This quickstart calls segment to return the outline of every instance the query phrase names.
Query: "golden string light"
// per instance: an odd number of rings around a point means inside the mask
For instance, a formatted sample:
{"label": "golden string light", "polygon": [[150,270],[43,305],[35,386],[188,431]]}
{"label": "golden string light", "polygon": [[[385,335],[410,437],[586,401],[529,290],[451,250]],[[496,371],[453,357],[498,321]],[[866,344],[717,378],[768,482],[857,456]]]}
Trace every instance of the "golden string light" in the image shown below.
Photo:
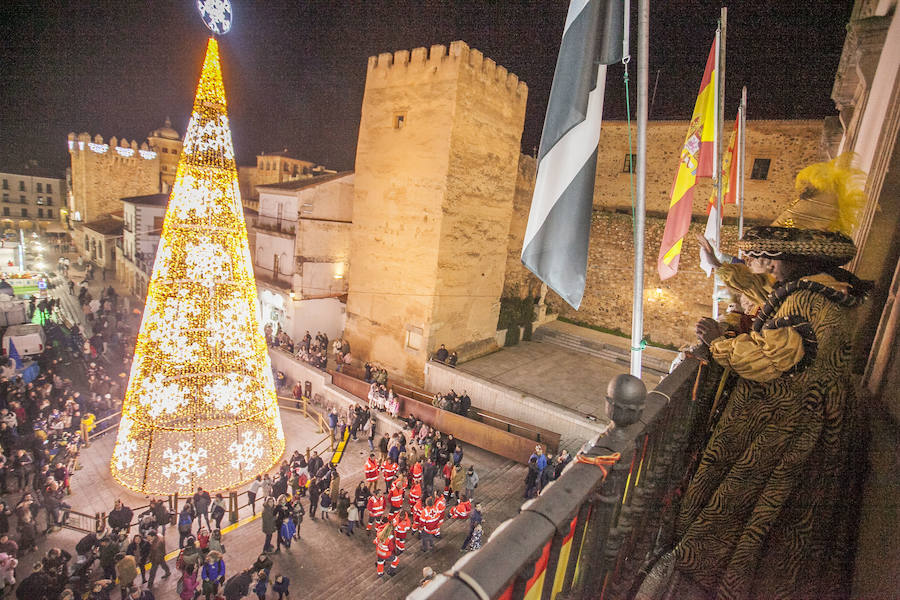
{"label": "golden string light", "polygon": [[217,42],[210,38],[194,104],[163,225],[159,248],[150,281],[111,467],[114,478],[127,487],[145,494],[192,493],[199,485],[208,490],[230,489],[268,470],[281,458],[285,443],[265,340],[256,315],[256,290],[240,196]]}

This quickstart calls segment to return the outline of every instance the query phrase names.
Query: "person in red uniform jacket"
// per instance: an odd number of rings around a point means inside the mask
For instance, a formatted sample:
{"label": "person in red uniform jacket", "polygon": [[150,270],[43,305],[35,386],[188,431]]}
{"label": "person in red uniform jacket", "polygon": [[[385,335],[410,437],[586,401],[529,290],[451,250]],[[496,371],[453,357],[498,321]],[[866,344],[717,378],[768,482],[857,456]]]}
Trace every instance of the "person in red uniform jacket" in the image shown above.
{"label": "person in red uniform jacket", "polygon": [[444,496],[435,491],[434,494],[433,508],[437,516],[438,523],[437,524],[438,530],[434,534],[436,538],[440,538],[440,526],[443,524],[446,510],[446,500]]}
{"label": "person in red uniform jacket", "polygon": [[380,471],[378,463],[375,457],[374,453],[370,453],[369,457],[364,466],[364,474],[366,483],[370,491],[374,492],[379,478],[379,473]]}
{"label": "person in red uniform jacket", "polygon": [[385,483],[385,494],[389,493],[392,485],[398,474],[398,465],[390,460],[390,458],[385,458],[381,465],[381,470]]}
{"label": "person in red uniform jacket", "polygon": [[468,519],[472,511],[472,505],[465,495],[462,495],[457,505],[451,508],[448,516],[453,519],[461,519],[463,520]]}
{"label": "person in red uniform jacket", "polygon": [[411,516],[412,523],[411,527],[414,532],[419,532],[422,527],[422,513],[424,509],[422,499],[418,498],[415,503],[411,502],[411,506],[412,518]]}
{"label": "person in red uniform jacket", "polygon": [[423,469],[422,465],[420,461],[416,461],[413,465],[411,469],[412,480],[414,484],[422,485],[423,475]]}
{"label": "person in red uniform jacket", "polygon": [[405,478],[401,477],[394,481],[389,490],[388,494],[388,498],[390,506],[390,511],[392,514],[398,511],[403,507],[404,498]]}
{"label": "person in red uniform jacket", "polygon": [[384,563],[390,559],[389,575],[393,576],[396,572],[399,562],[399,555],[394,552],[395,546],[395,542],[392,525],[388,522],[382,528],[373,541],[376,547],[376,567],[378,576],[383,578],[384,572]]}
{"label": "person in red uniform jacket", "polygon": [[421,512],[420,517],[422,524],[422,543],[423,551],[428,551],[432,549],[434,545],[434,541],[440,534],[440,526],[442,515],[434,505],[432,498],[428,498]]}
{"label": "person in red uniform jacket", "polygon": [[405,542],[407,535],[411,528],[411,521],[406,510],[402,510],[395,515],[392,522],[394,530],[395,544],[395,549],[398,554],[402,553],[405,549]]}
{"label": "person in red uniform jacket", "polygon": [[376,490],[375,494],[369,497],[367,504],[368,519],[366,528],[370,532],[374,523],[384,515],[385,501],[380,490]]}

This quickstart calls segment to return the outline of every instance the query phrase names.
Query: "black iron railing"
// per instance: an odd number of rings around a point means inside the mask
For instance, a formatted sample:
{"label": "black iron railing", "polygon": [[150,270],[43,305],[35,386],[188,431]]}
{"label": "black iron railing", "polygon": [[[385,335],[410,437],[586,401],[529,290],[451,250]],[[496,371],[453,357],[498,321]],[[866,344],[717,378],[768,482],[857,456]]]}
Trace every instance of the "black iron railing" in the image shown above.
{"label": "black iron railing", "polygon": [[702,441],[697,424],[715,388],[714,378],[703,376],[708,370],[690,357],[648,394],[640,421],[625,427],[616,427],[585,451],[585,458],[598,464],[574,463],[536,499],[526,502],[517,516],[499,525],[482,549],[462,558],[447,572],[407,596],[414,600],[467,600],[541,598],[564,598],[568,600],[595,598],[615,600],[631,598],[641,579],[642,568],[665,548],[677,505],[674,501],[696,447]]}

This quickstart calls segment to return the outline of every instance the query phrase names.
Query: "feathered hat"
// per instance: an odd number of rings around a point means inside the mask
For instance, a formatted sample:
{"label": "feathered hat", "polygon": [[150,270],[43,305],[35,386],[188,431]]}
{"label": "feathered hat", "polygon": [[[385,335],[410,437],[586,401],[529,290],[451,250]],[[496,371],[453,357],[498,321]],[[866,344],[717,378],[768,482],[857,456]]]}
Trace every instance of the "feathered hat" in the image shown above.
{"label": "feathered hat", "polygon": [[798,172],[795,184],[797,196],[775,220],[772,225],[749,228],[737,245],[750,257],[789,260],[818,260],[837,266],[847,263],[856,255],[856,249],[851,236],[857,224],[858,213],[865,201],[864,185],[865,173],[851,166],[853,155],[844,154],[832,160],[811,165]]}

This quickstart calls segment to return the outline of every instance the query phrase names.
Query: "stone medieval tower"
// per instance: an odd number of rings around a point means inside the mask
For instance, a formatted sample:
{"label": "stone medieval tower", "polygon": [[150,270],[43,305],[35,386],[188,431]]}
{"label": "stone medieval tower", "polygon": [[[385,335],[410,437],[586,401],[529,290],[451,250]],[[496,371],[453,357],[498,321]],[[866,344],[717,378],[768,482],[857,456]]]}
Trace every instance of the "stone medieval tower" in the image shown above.
{"label": "stone medieval tower", "polygon": [[442,343],[450,349],[474,350],[493,346],[506,265],[507,243],[528,88],[518,77],[462,42],[452,42],[449,51],[441,45],[369,57],[358,141],[346,335],[356,356],[383,364],[392,376],[421,384],[425,360]]}

